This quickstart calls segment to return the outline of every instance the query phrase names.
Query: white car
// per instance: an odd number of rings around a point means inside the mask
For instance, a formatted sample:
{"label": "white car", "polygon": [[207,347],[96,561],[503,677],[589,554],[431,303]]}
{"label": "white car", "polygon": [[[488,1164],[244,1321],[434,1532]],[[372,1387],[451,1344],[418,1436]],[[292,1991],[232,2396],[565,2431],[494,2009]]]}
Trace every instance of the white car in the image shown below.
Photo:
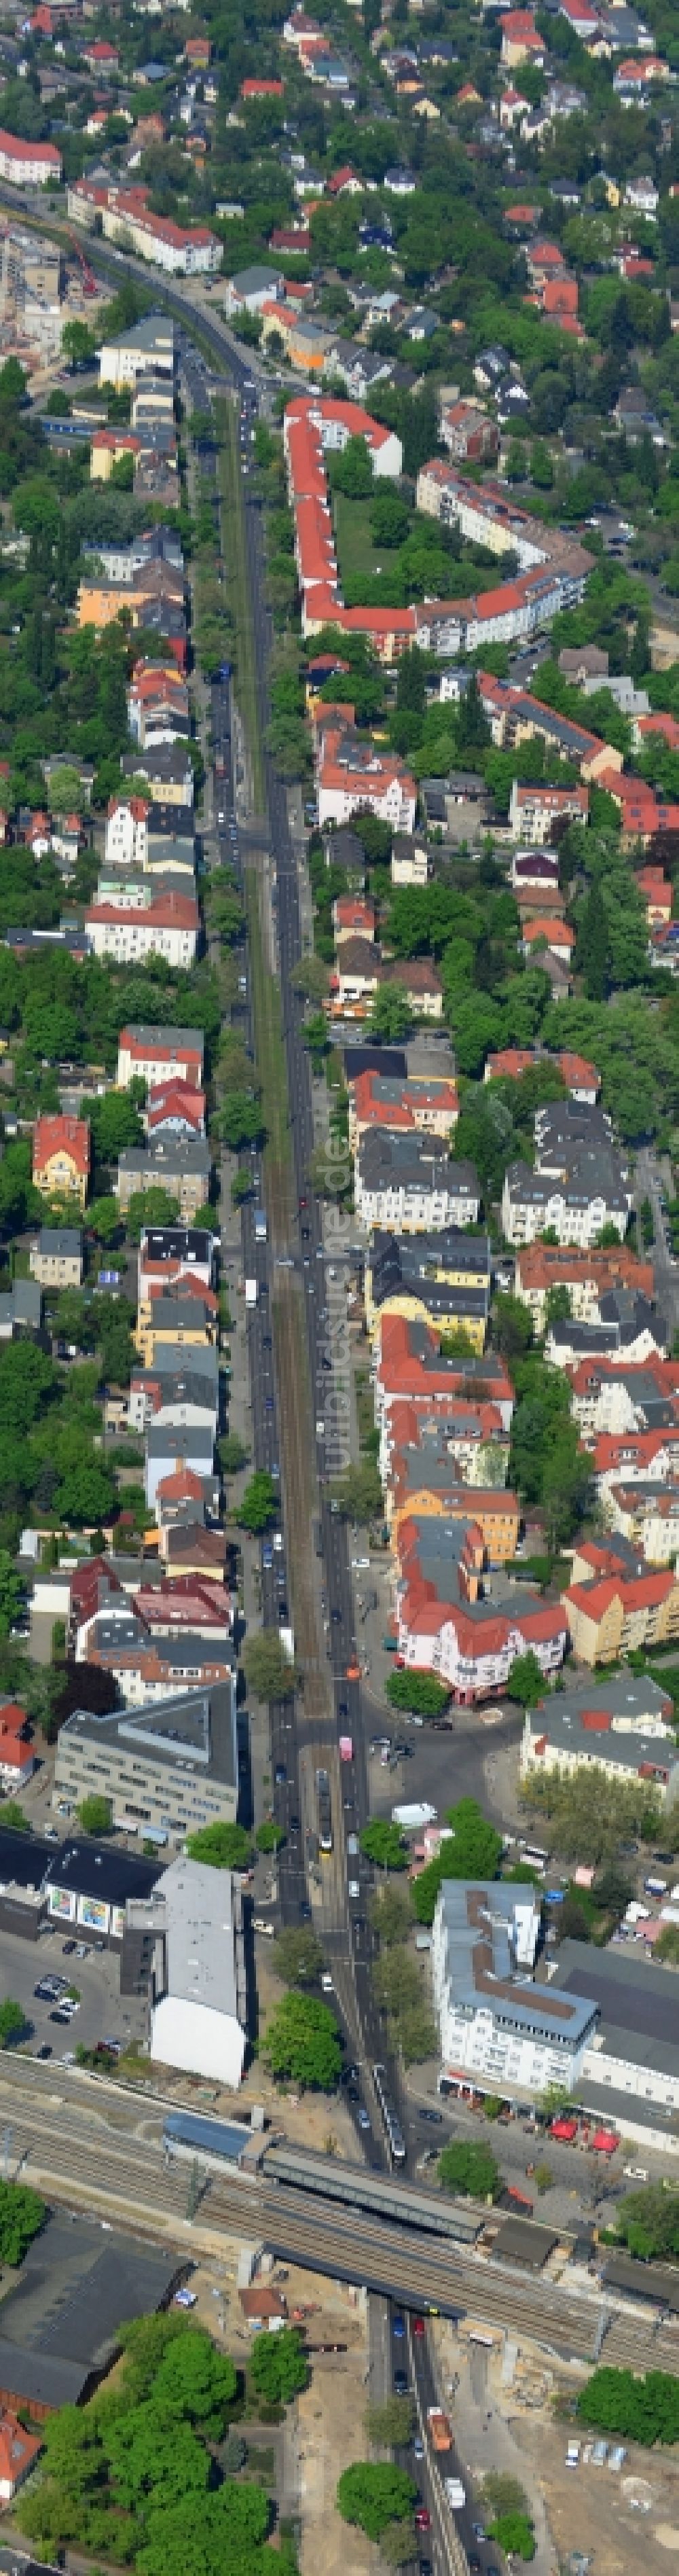
{"label": "white car", "polygon": [[626,2178],[643,2183],[647,2183],[649,2179],[649,2170],[638,2165],[628,2164],[623,2167],[623,2173]]}
{"label": "white car", "polygon": [[352,1570],[369,1570],[370,1560],[368,1556],[359,1556],[351,1559],[351,1564]]}

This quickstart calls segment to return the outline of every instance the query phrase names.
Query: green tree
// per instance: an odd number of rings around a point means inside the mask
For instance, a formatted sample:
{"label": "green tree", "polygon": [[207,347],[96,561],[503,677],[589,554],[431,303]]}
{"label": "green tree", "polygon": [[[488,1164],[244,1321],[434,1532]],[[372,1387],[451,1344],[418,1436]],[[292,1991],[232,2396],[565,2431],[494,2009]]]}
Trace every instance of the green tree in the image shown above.
{"label": "green tree", "polygon": [[220,2440],[237,2393],[237,2371],[230,2356],[217,2351],[209,2333],[191,2324],[184,2333],[170,2341],[163,2357],[154,2383],[153,2398],[165,2417],[185,2418],[198,2425],[210,2439]]}
{"label": "green tree", "polygon": [[647,2447],[656,2444],[671,2446],[679,2440],[679,2378],[669,2372],[651,2371],[639,2376],[633,2370],[604,2366],[596,2369],[577,2399],[577,2412],[584,2422],[619,2439],[634,2440]]}
{"label": "green tree", "polygon": [[189,1857],[218,1869],[244,1870],[249,1867],[252,1857],[252,1845],[250,1836],[242,1825],[227,1821],[217,1821],[197,1830],[186,1839]]}
{"label": "green tree", "polygon": [[607,916],[600,883],[595,879],[582,913],[579,926],[575,961],[583,976],[587,998],[598,1001],[603,1000],[607,991],[609,952],[609,936]]}
{"label": "green tree", "polygon": [[141,1118],[129,1091],[114,1090],[92,1103],[89,1113],[95,1154],[101,1163],[112,1163],[125,1148],[138,1146],[142,1143],[144,1132]]}
{"label": "green tree", "polygon": [[385,1043],[400,1044],[409,1034],[412,1028],[413,1014],[406,994],[398,983],[383,982],[378,988],[372,999],[368,1028],[369,1034]]}
{"label": "green tree", "polygon": [[369,2405],[366,2410],[365,2428],[369,2441],[379,2447],[396,2448],[405,2446],[410,2440],[416,2424],[416,2412],[413,2398],[393,2396],[381,2404]]}
{"label": "green tree", "polygon": [[220,1464],[225,1474],[236,1474],[246,1465],[250,1453],[238,1433],[230,1432],[220,1438],[218,1448]]}
{"label": "green tree", "polygon": [[258,1850],[264,1854],[271,1854],[276,1852],[285,1840],[285,1833],[283,1828],[279,1826],[271,1819],[266,1819],[257,1827],[255,1839]]}
{"label": "green tree", "polygon": [[76,318],[68,321],[64,326],[62,332],[62,351],[73,365],[85,364],[93,366],[96,358],[96,342],[94,336],[85,323]]}
{"label": "green tree", "polygon": [[377,1934],[382,1948],[398,1945],[405,1941],[412,1919],[412,1912],[409,1886],[396,1884],[393,1880],[383,1880],[375,1889],[370,1901],[370,1917],[373,1929]]}
{"label": "green tree", "polygon": [[327,2006],[315,1998],[292,1991],[283,1997],[270,2018],[262,2044],[262,2057],[276,2080],[325,2091],[334,2090],[341,2072],[341,2041],[335,2016]]}
{"label": "green tree", "polygon": [[508,1697],[527,1708],[535,1707],[545,1695],[546,1687],[545,1678],[533,1649],[515,1657],[506,1686]]}
{"label": "green tree", "polygon": [[419,1672],[395,1671],[389,1675],[386,1685],[386,1697],[392,1707],[414,1713],[430,1719],[439,1716],[449,1703],[450,1693],[446,1685],[439,1682],[435,1676]]}
{"label": "green tree", "polygon": [[418,1920],[426,1925],[433,1922],[439,1887],[446,1878],[493,1879],[498,1873],[502,1851],[502,1836],[483,1816],[476,1802],[466,1797],[446,1813],[445,1821],[450,1830],[442,1842],[436,1857],[420,1874],[413,1886],[413,1903]]}
{"label": "green tree", "polygon": [[266,1132],[262,1116],[261,1105],[250,1093],[234,1091],[225,1098],[219,1117],[220,1131],[224,1141],[232,1151],[240,1151],[245,1145],[260,1144],[263,1140]]}
{"label": "green tree", "polygon": [[630,2251],[640,2260],[660,2259],[676,2262],[679,2255],[679,2187],[671,2185],[666,2189],[663,2183],[653,2183],[643,2189],[626,2196],[616,2214],[616,2227]]}
{"label": "green tree", "polygon": [[273,1944],[271,1963],[277,1976],[289,1987],[300,1987],[318,1980],[322,1964],[322,1951],[316,1935],[310,1927],[287,1926],[280,1931]]}
{"label": "green tree", "polygon": [[535,2555],[536,2544],[533,2526],[526,2513],[513,2512],[500,2516],[489,2527],[488,2536],[497,2543],[506,2556],[512,2555],[529,2562]]}
{"label": "green tree", "polygon": [[26,2018],[23,2008],[9,1997],[0,2004],[0,2048],[4,2049],[10,2046],[22,2036],[26,2027]]}
{"label": "green tree", "polygon": [[381,1869],[400,1871],[406,1869],[408,1857],[407,1847],[398,1826],[383,1819],[373,1819],[362,1828],[359,1837],[361,1849],[365,1857]]}
{"label": "green tree", "polygon": [[161,1184],[151,1184],[145,1189],[132,1193],[126,1215],[126,1226],[131,1242],[140,1244],[142,1233],[146,1227],[167,1226],[180,1222],[180,1204]]}
{"label": "green tree", "polygon": [[0,1812],[2,1825],[5,1830],[11,1830],[19,1832],[28,1832],[33,1830],[18,1801],[10,1799],[3,1802]]}
{"label": "green tree", "polygon": [[118,1240],[122,1238],[123,1228],[123,1221],[117,1199],[113,1194],[103,1194],[93,1199],[89,1204],[87,1210],[87,1229],[108,1249]]}
{"label": "green tree", "polygon": [[243,1492],[236,1516],[239,1525],[254,1535],[259,1535],[270,1527],[278,1512],[278,1493],[276,1483],[266,1471],[260,1470],[254,1473]]}
{"label": "green tree", "polygon": [[371,2540],[377,2541],[390,2523],[403,2521],[411,2515],[416,2498],[416,2489],[411,2479],[405,2472],[390,2465],[358,2462],[348,2466],[339,2479],[336,2494],[337,2509],[345,2521],[362,2529]]}
{"label": "green tree", "polygon": [[24,1588],[20,1578],[16,1572],[13,1558],[6,1549],[0,1548],[0,1637],[8,1637],[24,1605]]}
{"label": "green tree", "polygon": [[111,1802],[106,1796],[91,1794],[82,1801],[77,1810],[79,1822],[84,1832],[94,1836],[101,1836],[110,1832],[112,1828]]}
{"label": "green tree", "polygon": [[444,2188],[451,2192],[480,2199],[497,2198],[503,2186],[501,2170],[489,2146],[477,2142],[453,2141],[443,2149],[438,2160],[437,2171]]}
{"label": "green tree", "polygon": [[358,1524],[366,1524],[378,1517],[384,1508],[381,1482],[375,1461],[363,1458],[347,1468],[342,1475],[333,1481],[330,1488],[331,1502],[342,1517]]}
{"label": "green tree", "polygon": [[0,2262],[12,2268],[17,2268],[22,2262],[29,2246],[42,2227],[46,2216],[46,2207],[39,2195],[27,2185],[0,2180]]}
{"label": "green tree", "polygon": [[287,1699],[293,1696],[297,1680],[296,1669],[274,1629],[252,1633],[245,1641],[243,1660],[248,1685],[258,1699],[269,1701]]}
{"label": "green tree", "polygon": [[255,2341],[250,2362],[250,2375],[257,2395],[269,2404],[289,2404],[307,2386],[309,2379],[309,2368],[299,2334],[294,2328],[284,2327],[274,2335],[260,2334]]}

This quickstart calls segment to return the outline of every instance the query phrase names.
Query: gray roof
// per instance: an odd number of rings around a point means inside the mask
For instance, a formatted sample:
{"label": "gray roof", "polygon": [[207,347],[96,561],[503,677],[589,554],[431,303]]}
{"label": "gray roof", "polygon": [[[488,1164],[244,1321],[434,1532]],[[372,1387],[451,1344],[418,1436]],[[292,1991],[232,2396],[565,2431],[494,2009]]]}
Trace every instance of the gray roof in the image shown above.
{"label": "gray roof", "polygon": [[[635,1683],[626,1671],[599,1687],[595,1682],[578,1690],[550,1695],[532,1714],[532,1739],[543,1731],[553,1749],[571,1757],[576,1754],[601,1768],[623,1764],[647,1776],[654,1771],[663,1779],[679,1772],[679,1753],[671,1726],[672,1703],[657,1683],[646,1679]],[[644,1732],[643,1719],[655,1720],[655,1726]],[[660,1719],[663,1732],[654,1731]]]}
{"label": "gray roof", "polygon": [[199,1029],[168,1024],[139,1023],[127,1021],[120,1033],[119,1043],[126,1037],[130,1037],[138,1044],[150,1049],[155,1047],[171,1054],[186,1049],[204,1055],[204,1032]]}
{"label": "gray roof", "polygon": [[[393,1292],[399,1281],[431,1283],[438,1271],[448,1268],[476,1274],[482,1272],[489,1284],[491,1272],[490,1249],[488,1236],[472,1234],[465,1230],[449,1227],[431,1235],[424,1233],[415,1237],[401,1237],[385,1232],[372,1237],[367,1258],[371,1274],[372,1292],[375,1302]],[[394,1286],[381,1285],[392,1275]],[[397,1094],[401,1086],[396,1084],[394,1088]]]}
{"label": "gray roof", "polygon": [[167,1989],[175,1997],[236,2016],[238,2009],[235,1945],[233,1934],[233,1874],[184,1858],[179,1858],[163,1873],[153,1900],[153,1913],[160,1899],[167,1908]]}
{"label": "gray roof", "polygon": [[676,1979],[670,1970],[630,1955],[629,1945],[603,1950],[566,1938],[558,1951],[556,1968],[550,1991],[559,1990],[575,1997],[584,1993],[594,1997],[599,2013],[599,2035],[603,2040],[605,2053],[675,2078],[679,2075],[679,2048]]}
{"label": "gray roof", "polygon": [[192,1462],[196,1462],[197,1472],[212,1473],[214,1453],[214,1438],[210,1424],[159,1426],[152,1421],[146,1428],[145,1440],[147,1460],[175,1458],[178,1463],[190,1458]]}
{"label": "gray roof", "polygon": [[160,1347],[151,1367],[147,1369],[133,1368],[132,1383],[152,1390],[161,1381],[161,1400],[164,1405],[180,1399],[185,1391],[187,1403],[201,1400],[194,1392],[194,1384],[203,1391],[209,1389],[211,1401],[217,1401],[219,1365],[216,1345],[177,1345],[166,1344]]}
{"label": "gray roof", "polygon": [[13,1283],[11,1290],[5,1295],[0,1296],[0,1319],[5,1323],[24,1325],[31,1330],[39,1330],[42,1317],[42,1289],[39,1283],[30,1279],[26,1280],[17,1279]]}
{"label": "gray roof", "polygon": [[441,1142],[430,1138],[419,1132],[413,1135],[371,1130],[360,1139],[357,1158],[362,1183],[367,1190],[390,1187],[417,1187],[454,1196],[474,1197],[478,1205],[480,1192],[477,1173],[472,1163],[461,1159],[451,1162],[441,1149]]}
{"label": "gray roof", "polygon": [[476,2011],[481,2003],[490,2010],[495,1997],[501,2006],[503,2023],[530,2034],[547,2036],[552,2044],[560,2039],[575,2044],[595,2023],[595,2002],[574,1993],[564,2011],[564,1997],[555,1998],[552,1987],[537,1987],[518,1971],[514,1925],[517,1903],[527,1892],[498,1882],[443,1880],[437,1902],[437,1921],[442,1918],[446,1942],[446,1964],[455,2004]]}
{"label": "gray roof", "polygon": [[230,283],[232,289],[241,296],[265,291],[277,284],[285,274],[280,266],[259,263],[252,265],[233,274]]}
{"label": "gray roof", "polygon": [[2,2336],[0,2343],[2,2386],[16,2396],[52,2407],[77,2401],[92,2373],[106,2368],[115,2351],[119,2330],[125,2320],[153,2312],[166,2301],[177,2270],[177,2256],[153,2250],[118,2230],[109,2234],[102,2249],[100,2224],[53,2214],[26,2256],[19,2280],[2,2303]]}
{"label": "gray roof", "polygon": [[83,1238],[81,1228],[52,1228],[44,1225],[40,1230],[37,1240],[38,1251],[42,1255],[60,1258],[75,1258],[81,1256]]}
{"label": "gray roof", "polygon": [[118,1172],[138,1177],[141,1187],[170,1172],[181,1178],[199,1177],[208,1181],[212,1165],[210,1148],[204,1140],[166,1134],[150,1139],[146,1148],[126,1148],[121,1151],[118,1158]]}
{"label": "gray roof", "polygon": [[232,1716],[232,1691],[230,1682],[159,1700],[138,1709],[124,1709],[100,1717],[87,1710],[76,1711],[66,1719],[61,1730],[61,1742],[94,1746],[103,1751],[138,1747],[143,1757],[167,1772],[189,1771],[233,1788],[237,1777]]}

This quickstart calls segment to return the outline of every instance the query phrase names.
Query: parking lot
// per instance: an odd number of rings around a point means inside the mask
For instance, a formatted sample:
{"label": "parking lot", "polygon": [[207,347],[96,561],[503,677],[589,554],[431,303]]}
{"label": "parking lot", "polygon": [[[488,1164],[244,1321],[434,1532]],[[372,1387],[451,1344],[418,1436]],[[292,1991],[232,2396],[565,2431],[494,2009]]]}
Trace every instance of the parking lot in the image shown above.
{"label": "parking lot", "polygon": [[[110,1949],[98,1954],[83,1933],[81,1945],[87,1948],[88,1956],[78,1957],[77,1947],[65,1954],[65,1945],[81,1938],[66,1923],[42,1934],[34,1944],[5,1933],[0,1934],[0,1992],[20,2004],[26,2016],[27,2031],[25,2042],[33,2053],[49,2045],[56,2061],[81,2045],[92,2049],[101,2038],[118,2038],[127,2044],[146,2035],[145,2005],[134,1997],[124,1997],[124,2009],[119,1994],[119,1955]],[[69,2026],[51,2019],[56,2002],[34,1996],[37,1983],[59,1977],[79,1992],[80,2004]]]}

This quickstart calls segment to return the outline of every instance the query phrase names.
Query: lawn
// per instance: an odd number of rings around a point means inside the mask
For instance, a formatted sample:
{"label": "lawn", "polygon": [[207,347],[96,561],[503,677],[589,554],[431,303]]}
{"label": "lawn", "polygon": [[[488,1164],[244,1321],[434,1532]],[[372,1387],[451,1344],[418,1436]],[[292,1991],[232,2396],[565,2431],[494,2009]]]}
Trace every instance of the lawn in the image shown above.
{"label": "lawn", "polygon": [[384,563],[384,548],[381,552],[373,546],[370,530],[371,499],[353,500],[336,491],[332,499],[332,509],[340,583],[341,587],[351,578],[365,574],[374,575]]}

